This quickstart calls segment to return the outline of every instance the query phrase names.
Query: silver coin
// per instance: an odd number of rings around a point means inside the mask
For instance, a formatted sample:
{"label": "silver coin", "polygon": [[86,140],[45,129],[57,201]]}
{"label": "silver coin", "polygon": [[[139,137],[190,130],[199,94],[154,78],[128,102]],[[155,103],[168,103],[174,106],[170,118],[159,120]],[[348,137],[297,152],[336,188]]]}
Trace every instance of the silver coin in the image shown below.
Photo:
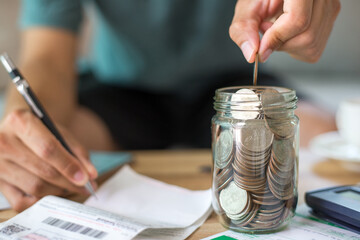
{"label": "silver coin", "polygon": [[261,120],[257,120],[263,123],[261,124],[255,124],[251,126],[248,126],[244,127],[241,131],[241,143],[244,148],[249,151],[254,152],[263,152],[267,150],[271,145],[274,137],[273,133],[267,128],[266,129],[264,122]]}
{"label": "silver coin", "polygon": [[295,134],[297,130],[297,123],[294,122],[294,121],[287,119],[274,119],[266,118],[266,125],[270,130],[272,132],[279,138],[283,138],[287,139],[288,138],[292,138]]}
{"label": "silver coin", "polygon": [[273,153],[273,159],[275,160],[277,167],[283,170],[287,169],[290,170],[293,166],[296,160],[296,156],[295,152],[294,143],[293,139],[284,139],[278,140],[280,139],[274,139],[272,147]]}
{"label": "silver coin", "polygon": [[234,214],[226,213],[226,214],[230,219],[235,220],[239,220],[237,221],[244,219],[249,214],[252,209],[253,205],[251,200],[249,196],[248,199],[245,209],[242,212],[238,214]]}
{"label": "silver coin", "polygon": [[230,130],[223,130],[220,134],[219,138],[215,145],[215,150],[214,154],[215,158],[215,165],[219,168],[224,168],[228,165],[231,160],[231,156],[233,152],[233,136]]}
{"label": "silver coin", "polygon": [[252,90],[244,88],[239,90],[235,93],[232,95],[231,100],[233,106],[230,108],[232,109],[231,113],[233,118],[245,120],[250,119],[255,119],[258,117],[259,113],[260,101],[258,95]]}
{"label": "silver coin", "polygon": [[283,95],[280,92],[273,88],[268,88],[264,90],[263,90],[260,95],[260,99],[262,108],[265,114],[265,118],[276,119],[289,117],[289,113],[283,106],[285,99]]}
{"label": "silver coin", "polygon": [[259,207],[259,205],[255,204],[250,205],[252,206],[251,211],[250,209],[249,214],[245,215],[246,216],[239,220],[232,220],[232,223],[237,226],[243,227],[249,224],[255,217],[258,211]]}
{"label": "silver coin", "polygon": [[233,215],[241,213],[245,208],[248,200],[248,195],[247,191],[239,187],[232,181],[225,189],[221,190],[219,198],[221,207],[223,208],[226,213],[233,214]]}

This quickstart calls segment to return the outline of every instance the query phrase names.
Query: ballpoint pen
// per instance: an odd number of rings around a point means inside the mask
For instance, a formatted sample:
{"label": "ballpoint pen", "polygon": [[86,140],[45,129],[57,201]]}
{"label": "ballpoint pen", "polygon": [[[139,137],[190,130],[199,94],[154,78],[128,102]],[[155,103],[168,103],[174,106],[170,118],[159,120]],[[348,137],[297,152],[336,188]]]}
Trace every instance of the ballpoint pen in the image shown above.
{"label": "ballpoint pen", "polygon": [[[0,56],[1,62],[12,79],[12,80],[20,94],[22,95],[29,106],[33,112],[42,122],[57,139],[68,152],[75,157],[76,157],[67,144],[42,106],[27,82],[23,77],[8,55],[5,53]],[[96,197],[95,192],[89,180],[85,185],[85,187],[90,194]]]}

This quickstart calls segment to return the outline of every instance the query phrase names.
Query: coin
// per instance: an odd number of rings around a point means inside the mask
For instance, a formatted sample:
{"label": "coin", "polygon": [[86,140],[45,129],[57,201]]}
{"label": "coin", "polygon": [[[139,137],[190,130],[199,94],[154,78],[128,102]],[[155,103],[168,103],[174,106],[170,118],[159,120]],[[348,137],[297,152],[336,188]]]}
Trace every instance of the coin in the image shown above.
{"label": "coin", "polygon": [[215,165],[219,168],[223,168],[227,166],[230,163],[233,150],[233,138],[232,134],[230,130],[223,130],[220,134],[219,138],[215,145],[214,155],[215,157]]}
{"label": "coin", "polygon": [[223,169],[221,169],[221,172],[216,175],[215,178],[216,179],[215,183],[216,183],[214,187],[219,191],[220,191],[223,189],[232,181],[233,177],[233,171],[231,167],[230,165],[230,167]]}
{"label": "coin", "polygon": [[253,77],[253,85],[255,86],[257,85],[258,71],[258,62],[259,56],[257,52],[256,55],[254,64]]}
{"label": "coin", "polygon": [[248,195],[247,191],[239,187],[232,181],[225,189],[221,190],[219,198],[221,207],[223,208],[226,213],[233,214],[238,214],[242,212],[245,208],[248,200]]}
{"label": "coin", "polygon": [[266,118],[266,125],[275,136],[279,138],[283,138],[285,139],[292,138],[297,130],[296,123],[295,124],[292,120],[276,119]]}
{"label": "coin", "polygon": [[273,88],[267,88],[260,93],[260,98],[262,109],[263,110],[265,114],[265,118],[275,119],[282,118],[286,118],[289,114],[289,113],[283,106],[285,99],[283,95],[280,92]]}
{"label": "coin", "polygon": [[266,110],[272,110],[273,108],[277,108],[276,104],[282,104],[285,100],[283,96],[280,92],[273,88],[268,88],[262,91],[261,90],[260,98],[263,110],[265,111],[265,115],[266,114]]}
{"label": "coin", "polygon": [[233,214],[227,213],[226,214],[230,219],[235,220],[241,220],[245,218],[249,213],[250,215],[250,211],[252,210],[253,205],[251,201],[250,197],[248,197],[248,202],[247,200],[246,206],[242,212],[237,214]]}
{"label": "coin", "polygon": [[233,106],[230,108],[232,109],[231,113],[234,118],[239,119],[247,120],[248,119],[255,119],[259,116],[259,111],[260,103],[258,95],[252,90],[244,88],[239,90],[234,94],[232,95],[231,100]]}
{"label": "coin", "polygon": [[[272,143],[274,134],[267,128],[266,127],[264,123],[260,124],[259,124],[242,128],[241,133],[241,142],[243,147],[247,150],[254,152],[260,152],[264,151],[268,148],[269,148]],[[264,122],[261,120],[257,120],[262,122]]]}
{"label": "coin", "polygon": [[255,217],[258,211],[259,207],[259,205],[255,204],[250,205],[252,206],[251,211],[250,209],[249,214],[245,215],[244,217],[239,220],[232,220],[232,223],[238,226],[245,226],[251,222]]}
{"label": "coin", "polygon": [[280,185],[276,185],[276,182],[272,181],[271,178],[268,177],[268,181],[269,187],[274,196],[280,200],[287,200],[293,197],[294,195],[294,186],[293,182],[287,183],[289,184]]}
{"label": "coin", "polygon": [[283,105],[285,101],[285,97],[281,93],[275,89],[267,89],[260,93],[260,96],[262,108],[265,114],[265,119],[267,127],[277,136],[280,138],[288,138],[294,136],[296,130],[295,126],[297,125],[291,120],[292,116],[292,111],[287,110]]}

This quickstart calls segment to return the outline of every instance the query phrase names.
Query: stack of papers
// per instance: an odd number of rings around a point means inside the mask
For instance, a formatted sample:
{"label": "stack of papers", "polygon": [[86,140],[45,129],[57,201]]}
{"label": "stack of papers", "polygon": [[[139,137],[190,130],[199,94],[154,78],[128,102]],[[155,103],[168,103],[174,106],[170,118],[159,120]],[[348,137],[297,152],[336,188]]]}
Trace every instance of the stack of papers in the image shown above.
{"label": "stack of papers", "polygon": [[197,191],[192,191],[168,184],[137,174],[128,166],[124,166],[121,170],[105,183],[96,193],[98,199],[91,197],[83,204],[52,196],[47,196],[25,211],[4,223],[0,224],[0,239],[54,239],[58,240],[105,239],[185,239],[203,223],[211,213],[211,190]]}

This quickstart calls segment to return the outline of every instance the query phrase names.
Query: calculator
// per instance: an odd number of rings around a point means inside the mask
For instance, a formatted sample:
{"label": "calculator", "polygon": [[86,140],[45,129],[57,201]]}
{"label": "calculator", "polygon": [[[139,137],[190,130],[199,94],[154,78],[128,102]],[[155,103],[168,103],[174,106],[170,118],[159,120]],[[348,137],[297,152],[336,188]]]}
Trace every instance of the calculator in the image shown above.
{"label": "calculator", "polygon": [[305,200],[308,206],[312,208],[312,213],[316,216],[320,218],[360,234],[360,186],[342,186],[338,187],[335,187],[306,192],[305,196]]}

